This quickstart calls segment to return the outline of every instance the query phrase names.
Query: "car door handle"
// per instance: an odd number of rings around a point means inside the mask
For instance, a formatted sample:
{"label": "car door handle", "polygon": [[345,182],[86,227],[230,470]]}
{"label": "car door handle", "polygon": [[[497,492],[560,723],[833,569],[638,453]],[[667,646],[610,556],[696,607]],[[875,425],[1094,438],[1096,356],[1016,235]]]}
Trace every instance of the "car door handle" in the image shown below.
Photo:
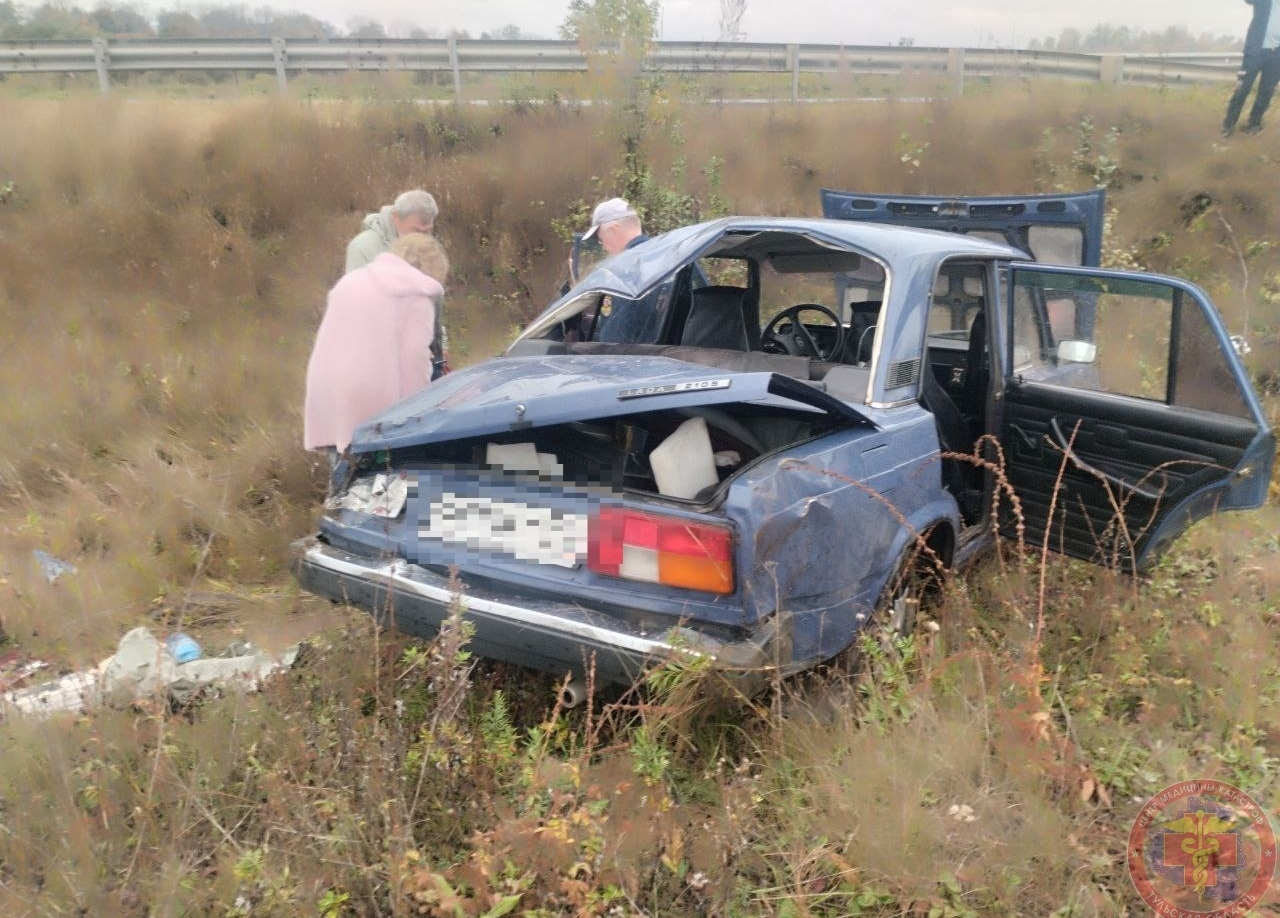
{"label": "car door handle", "polygon": [[1162,492],[1134,483],[1102,470],[1082,460],[1077,454],[1059,424],[1058,420],[1055,416],[1050,422],[1053,439],[1075,468],[1088,474],[1106,481],[1126,493],[1133,494],[1153,501],[1161,499]]}
{"label": "car door handle", "polygon": [[1015,423],[1010,424],[1010,433],[1015,436],[1014,445],[1021,448],[1027,455],[1036,455],[1039,451],[1039,440]]}

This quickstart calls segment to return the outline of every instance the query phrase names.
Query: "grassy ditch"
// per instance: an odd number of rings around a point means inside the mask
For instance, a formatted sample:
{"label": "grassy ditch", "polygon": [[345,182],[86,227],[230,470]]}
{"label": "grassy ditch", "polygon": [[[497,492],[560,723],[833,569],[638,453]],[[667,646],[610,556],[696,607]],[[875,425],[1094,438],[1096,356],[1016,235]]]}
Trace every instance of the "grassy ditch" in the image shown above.
{"label": "grassy ditch", "polygon": [[[190,630],[211,646],[241,636],[267,646],[310,638],[300,662],[257,694],[206,698],[178,710],[157,701],[49,721],[0,722],[0,913],[8,915],[820,915],[1139,914],[1123,861],[1127,830],[1145,797],[1176,779],[1214,776],[1243,788],[1274,813],[1280,803],[1280,510],[1201,524],[1142,582],[1011,550],[948,586],[922,638],[869,652],[867,672],[789,684],[750,705],[711,707],[699,672],[665,670],[645,691],[595,692],[586,707],[559,708],[556,680],[469,659],[462,624],[429,648],[373,631],[365,617],[299,595],[285,569],[287,544],[311,528],[324,473],[301,448],[301,381],[324,297],[362,215],[409,186],[429,187],[442,203],[438,230],[454,264],[446,304],[457,364],[492,355],[560,286],[568,239],[598,199],[622,192],[644,207],[651,231],[719,213],[816,214],[819,187],[982,194],[1109,188],[1108,263],[1177,273],[1204,286],[1253,347],[1249,366],[1272,393],[1280,360],[1280,205],[1271,135],[1218,139],[1222,95],[1035,86],[975,92],[958,101],[735,108],[682,105],[672,87],[650,87],[613,107],[521,103],[477,109],[269,102],[0,101],[0,180],[0,614],[4,648],[68,672],[100,661],[130,627]],[[50,583],[33,557],[39,549],[76,567]]]}

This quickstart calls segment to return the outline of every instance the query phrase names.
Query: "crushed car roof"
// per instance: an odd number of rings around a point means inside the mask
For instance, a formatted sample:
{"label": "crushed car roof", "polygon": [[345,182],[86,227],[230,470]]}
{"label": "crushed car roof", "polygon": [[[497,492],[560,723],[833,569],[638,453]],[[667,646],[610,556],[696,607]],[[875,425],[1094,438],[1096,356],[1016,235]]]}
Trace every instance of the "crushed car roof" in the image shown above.
{"label": "crushed car roof", "polygon": [[[1018,249],[991,241],[935,230],[833,219],[735,216],[675,229],[614,256],[601,263],[566,295],[571,298],[588,290],[636,299],[670,276],[673,270],[714,248],[719,255],[733,255],[738,247],[759,257],[773,243],[781,248],[797,235],[807,237],[816,244],[838,250],[858,249],[888,260],[921,255],[999,256],[1020,260],[1027,256]],[[740,245],[716,245],[734,236],[741,236]]]}

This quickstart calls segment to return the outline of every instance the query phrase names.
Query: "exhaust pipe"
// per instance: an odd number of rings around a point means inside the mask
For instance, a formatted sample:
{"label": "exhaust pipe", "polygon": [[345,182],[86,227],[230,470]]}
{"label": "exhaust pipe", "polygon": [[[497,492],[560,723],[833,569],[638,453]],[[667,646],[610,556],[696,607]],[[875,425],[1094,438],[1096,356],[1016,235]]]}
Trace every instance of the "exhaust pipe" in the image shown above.
{"label": "exhaust pipe", "polygon": [[575,708],[584,702],[587,696],[587,687],[585,682],[575,678],[566,683],[561,691],[560,701],[564,708]]}

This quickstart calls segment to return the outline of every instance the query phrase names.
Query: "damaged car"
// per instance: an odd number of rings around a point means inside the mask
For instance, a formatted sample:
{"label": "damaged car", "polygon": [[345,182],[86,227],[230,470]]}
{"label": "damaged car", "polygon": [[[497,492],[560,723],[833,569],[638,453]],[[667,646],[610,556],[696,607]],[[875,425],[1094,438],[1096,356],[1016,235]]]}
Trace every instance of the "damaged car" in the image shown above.
{"label": "damaged car", "polygon": [[[351,444],[348,466],[313,535],[297,544],[296,572],[306,590],[361,607],[407,634],[431,638],[456,600],[474,626],[473,652],[535,668],[628,683],[663,660],[697,658],[748,687],[815,666],[849,648],[870,621],[907,628],[914,582],[932,570],[964,566],[1004,533],[1032,545],[1128,570],[1139,570],[1193,521],[1218,511],[1256,507],[1265,499],[1275,451],[1274,436],[1222,320],[1203,290],[1178,278],[1098,269],[1101,194],[959,201],[887,198],[825,192],[823,218],[732,217],[676,229],[599,263],[528,326],[503,356],[453,373],[362,425]],[[599,340],[614,310],[639,302],[656,312],[651,341]]]}

